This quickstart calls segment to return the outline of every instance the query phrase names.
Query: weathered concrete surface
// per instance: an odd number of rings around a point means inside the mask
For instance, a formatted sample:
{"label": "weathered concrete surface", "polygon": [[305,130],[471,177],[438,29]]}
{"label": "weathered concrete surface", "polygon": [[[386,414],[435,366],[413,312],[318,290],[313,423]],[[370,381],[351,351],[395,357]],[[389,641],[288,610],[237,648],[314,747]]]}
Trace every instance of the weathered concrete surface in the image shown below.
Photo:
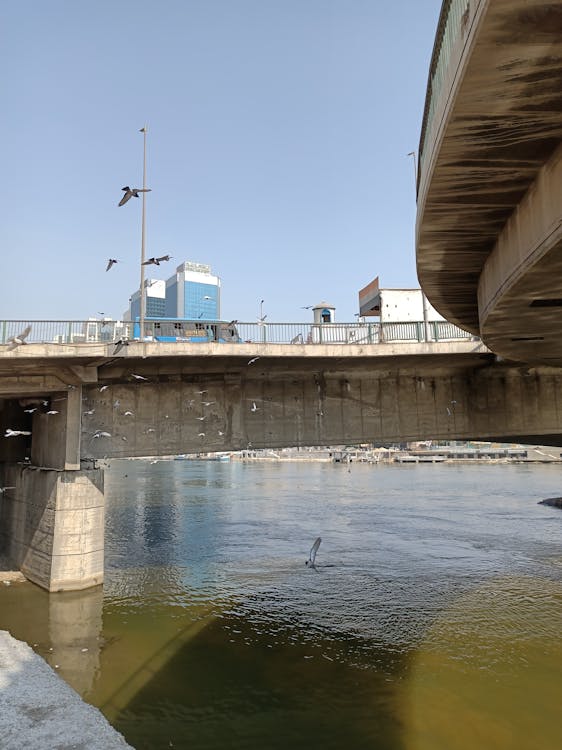
{"label": "weathered concrete surface", "polygon": [[110,750],[131,747],[118,732],[111,727],[99,710],[87,704],[26,644],[13,638],[5,631],[0,631],[0,744],[3,750],[43,750],[59,748],[79,750]]}
{"label": "weathered concrete surface", "polygon": [[[492,356],[475,352],[464,357],[405,358],[399,362],[391,358],[299,362],[263,357],[251,365],[230,362],[228,369],[220,359],[200,363],[195,371],[192,363],[149,360],[136,362],[133,371],[129,362],[116,362],[103,369],[104,388],[85,386],[82,449],[82,458],[166,455],[190,452],[290,446],[355,444],[369,442],[395,442],[423,439],[487,439],[544,444],[562,442],[562,371],[558,368],[527,368],[496,362]],[[131,381],[132,373],[144,379]]]}
{"label": "weathered concrete surface", "polygon": [[481,337],[497,354],[532,364],[562,364],[562,347],[559,342],[559,306],[562,302],[560,277],[562,198],[560,155],[558,151],[562,138],[562,4],[538,0],[472,0],[453,25],[450,21],[444,46],[449,57],[444,69],[438,66],[447,7],[445,3],[434,49],[421,143],[416,240],[418,276],[428,299],[446,318]]}
{"label": "weathered concrete surface", "polygon": [[4,466],[2,474],[4,486],[15,487],[2,493],[0,507],[0,552],[30,580],[50,591],[73,590],[94,586],[103,582],[104,520],[103,471],[99,469],[76,471],[41,470],[30,466],[15,464]]}

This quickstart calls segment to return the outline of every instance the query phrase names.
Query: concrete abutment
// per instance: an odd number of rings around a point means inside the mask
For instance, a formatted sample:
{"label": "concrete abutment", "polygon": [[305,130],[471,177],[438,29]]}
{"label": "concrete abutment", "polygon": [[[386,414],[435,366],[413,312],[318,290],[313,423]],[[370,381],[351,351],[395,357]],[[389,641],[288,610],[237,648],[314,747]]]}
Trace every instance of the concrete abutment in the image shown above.
{"label": "concrete abutment", "polygon": [[23,464],[4,464],[3,485],[10,488],[3,493],[0,508],[0,554],[20,570],[29,580],[50,591],[67,591],[87,588],[103,583],[104,555],[104,481],[102,469],[72,471],[45,469]]}
{"label": "concrete abutment", "polygon": [[[81,469],[80,444],[82,387],[78,386],[64,392],[51,394],[50,398],[37,397],[37,403],[5,402],[0,414],[3,431],[16,428],[32,434],[5,438],[0,469],[0,484],[4,489],[0,496],[0,555],[9,565],[19,569],[31,581],[51,592],[79,590],[103,583],[104,547],[104,483],[103,470],[99,468]],[[31,418],[24,409],[24,405],[32,410]]]}

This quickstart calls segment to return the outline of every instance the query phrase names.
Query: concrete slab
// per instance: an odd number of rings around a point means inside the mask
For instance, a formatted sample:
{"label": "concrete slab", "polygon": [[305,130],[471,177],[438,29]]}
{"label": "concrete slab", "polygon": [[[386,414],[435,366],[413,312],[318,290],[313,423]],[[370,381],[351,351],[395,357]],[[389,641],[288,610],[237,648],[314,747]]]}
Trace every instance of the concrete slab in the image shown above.
{"label": "concrete slab", "polygon": [[58,748],[62,750],[122,750],[131,747],[124,739],[107,721],[99,710],[89,705],[52,670],[46,662],[25,643],[14,639],[7,631],[0,631],[0,737],[3,750],[44,750],[48,748]]}

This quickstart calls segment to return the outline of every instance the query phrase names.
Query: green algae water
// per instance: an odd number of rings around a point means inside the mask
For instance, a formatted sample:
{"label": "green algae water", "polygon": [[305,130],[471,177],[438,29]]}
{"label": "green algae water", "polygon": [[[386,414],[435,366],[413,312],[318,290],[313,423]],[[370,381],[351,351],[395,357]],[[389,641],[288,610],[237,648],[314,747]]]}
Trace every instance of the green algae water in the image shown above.
{"label": "green algae water", "polygon": [[[98,707],[137,750],[174,747],[194,750],[241,749],[473,750],[558,750],[562,745],[560,710],[562,703],[562,510],[538,504],[541,499],[561,495],[562,467],[554,465],[351,465],[308,463],[233,463],[178,461],[115,461],[106,472],[106,579],[103,589],[51,596],[28,583],[0,584],[0,627],[31,644],[88,701]],[[316,536],[322,537],[315,570],[303,565]]]}

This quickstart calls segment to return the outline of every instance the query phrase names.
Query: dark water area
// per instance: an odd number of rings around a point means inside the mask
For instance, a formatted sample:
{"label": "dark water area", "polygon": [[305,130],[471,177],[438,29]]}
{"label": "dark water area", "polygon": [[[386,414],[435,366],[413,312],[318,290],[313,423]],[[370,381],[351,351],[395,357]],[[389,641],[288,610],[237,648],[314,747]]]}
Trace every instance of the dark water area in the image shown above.
{"label": "dark water area", "polygon": [[[194,750],[283,748],[380,750],[557,749],[562,747],[560,708],[562,701],[562,510],[538,502],[561,494],[562,467],[555,465],[351,465],[312,463],[237,463],[174,461],[114,461],[106,474],[106,579],[103,589],[50,596],[29,583],[0,587],[0,627],[31,643],[84,698],[98,707],[137,750],[174,747]],[[315,537],[322,537],[315,570],[304,565]]]}

